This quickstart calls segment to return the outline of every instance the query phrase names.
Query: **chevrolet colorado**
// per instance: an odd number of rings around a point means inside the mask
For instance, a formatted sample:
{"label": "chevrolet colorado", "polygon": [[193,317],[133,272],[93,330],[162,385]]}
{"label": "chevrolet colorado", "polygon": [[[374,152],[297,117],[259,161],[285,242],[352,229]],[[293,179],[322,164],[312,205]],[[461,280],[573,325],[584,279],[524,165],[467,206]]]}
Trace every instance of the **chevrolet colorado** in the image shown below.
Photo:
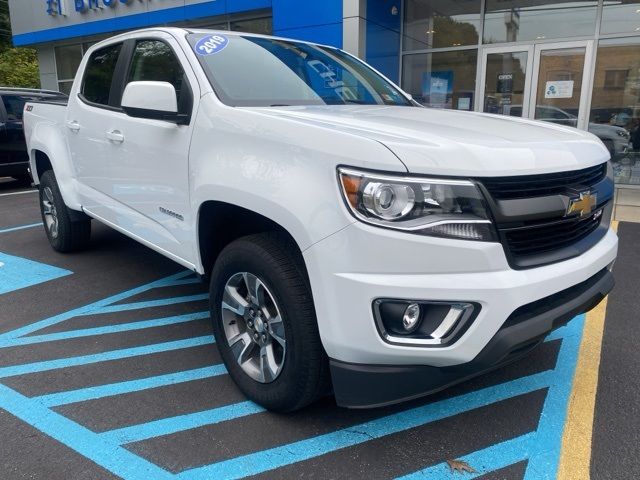
{"label": "chevrolet colorado", "polygon": [[611,268],[617,254],[617,237],[610,228],[614,188],[608,150],[590,133],[563,126],[501,116],[424,108],[374,69],[338,48],[251,34],[172,28],[156,28],[122,34],[92,46],[82,61],[68,101],[27,103],[25,129],[33,177],[39,188],[43,222],[51,246],[62,253],[80,249],[89,242],[92,219],[107,224],[210,280],[210,310],[216,342],[229,373],[247,397],[275,411],[292,411],[333,390],[339,404],[350,407],[380,406],[421,396],[512,361],[533,349],[551,330],[595,306],[613,287]]}

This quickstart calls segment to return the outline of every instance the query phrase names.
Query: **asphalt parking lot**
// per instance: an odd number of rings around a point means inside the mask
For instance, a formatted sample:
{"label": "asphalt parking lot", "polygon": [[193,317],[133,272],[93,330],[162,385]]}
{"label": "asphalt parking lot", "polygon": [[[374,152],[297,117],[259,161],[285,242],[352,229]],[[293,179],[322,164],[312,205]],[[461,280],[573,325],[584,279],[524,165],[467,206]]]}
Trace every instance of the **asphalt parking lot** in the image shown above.
{"label": "asphalt parking lot", "polygon": [[[236,478],[389,479],[458,478],[513,479],[573,478],[640,479],[640,355],[636,340],[640,335],[640,224],[620,223],[621,251],[615,270],[617,286],[607,303],[604,333],[598,336],[599,314],[578,317],[550,336],[544,344],[524,360],[431,397],[390,408],[371,410],[339,409],[330,397],[294,415],[279,415],[266,412],[243,397],[226,374],[212,337],[208,317],[206,288],[190,272],[131,240],[95,222],[91,249],[75,255],[59,255],[50,249],[40,223],[36,194],[28,186],[0,179],[0,479],[227,479]],[[449,460],[464,460],[475,473],[451,471]]]}

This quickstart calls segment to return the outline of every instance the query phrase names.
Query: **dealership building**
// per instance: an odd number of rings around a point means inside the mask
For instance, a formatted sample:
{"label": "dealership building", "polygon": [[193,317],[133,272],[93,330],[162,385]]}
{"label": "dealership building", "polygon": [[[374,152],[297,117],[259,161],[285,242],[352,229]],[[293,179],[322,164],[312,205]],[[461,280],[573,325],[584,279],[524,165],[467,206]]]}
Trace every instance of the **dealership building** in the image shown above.
{"label": "dealership building", "polygon": [[436,108],[479,111],[544,120],[588,130],[600,137],[613,154],[617,184],[640,185],[640,1],[620,0],[192,0],[9,0],[15,46],[32,46],[38,50],[42,88],[68,92],[84,51],[92,44],[118,32],[159,25],[201,27],[262,33],[335,45],[360,56],[398,84],[422,104]]}

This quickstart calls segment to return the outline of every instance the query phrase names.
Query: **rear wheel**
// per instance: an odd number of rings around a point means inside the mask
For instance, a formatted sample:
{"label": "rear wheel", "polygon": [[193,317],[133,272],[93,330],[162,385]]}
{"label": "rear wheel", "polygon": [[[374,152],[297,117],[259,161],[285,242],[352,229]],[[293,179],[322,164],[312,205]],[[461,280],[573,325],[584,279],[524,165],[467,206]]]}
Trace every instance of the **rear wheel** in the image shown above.
{"label": "rear wheel", "polygon": [[211,317],[218,346],[229,374],[247,397],[271,410],[278,411],[293,411],[308,405],[328,390],[328,361],[320,341],[312,298],[303,263],[296,246],[285,237],[275,234],[261,234],[242,238],[232,243],[222,251],[213,269],[211,281]]}
{"label": "rear wheel", "polygon": [[74,212],[66,206],[61,194],[53,171],[47,170],[40,178],[40,185],[39,194],[42,220],[51,246],[57,251],[66,253],[80,250],[86,247],[90,239],[91,227],[90,219],[80,212]]}

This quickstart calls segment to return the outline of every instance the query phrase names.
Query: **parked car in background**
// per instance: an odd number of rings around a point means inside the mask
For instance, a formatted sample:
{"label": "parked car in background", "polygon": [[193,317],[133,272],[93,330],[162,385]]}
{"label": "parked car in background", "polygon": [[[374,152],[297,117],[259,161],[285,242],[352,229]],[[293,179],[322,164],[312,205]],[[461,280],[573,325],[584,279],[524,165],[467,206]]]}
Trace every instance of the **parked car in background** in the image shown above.
{"label": "parked car in background", "polygon": [[19,89],[4,87],[0,87],[0,177],[10,176],[19,179],[30,179],[29,170],[29,159],[26,147],[23,126],[23,112],[26,101],[58,101],[67,99],[66,95],[59,92],[31,89]]}
{"label": "parked car in background", "polygon": [[[611,156],[623,154],[627,152],[630,148],[630,134],[628,130],[620,126],[602,123],[589,122],[588,131],[598,137],[602,141],[609,151]],[[577,127],[578,119],[575,115],[553,106],[537,105],[535,119],[572,127]],[[522,107],[519,105],[513,105],[509,111],[511,116],[522,116]]]}

